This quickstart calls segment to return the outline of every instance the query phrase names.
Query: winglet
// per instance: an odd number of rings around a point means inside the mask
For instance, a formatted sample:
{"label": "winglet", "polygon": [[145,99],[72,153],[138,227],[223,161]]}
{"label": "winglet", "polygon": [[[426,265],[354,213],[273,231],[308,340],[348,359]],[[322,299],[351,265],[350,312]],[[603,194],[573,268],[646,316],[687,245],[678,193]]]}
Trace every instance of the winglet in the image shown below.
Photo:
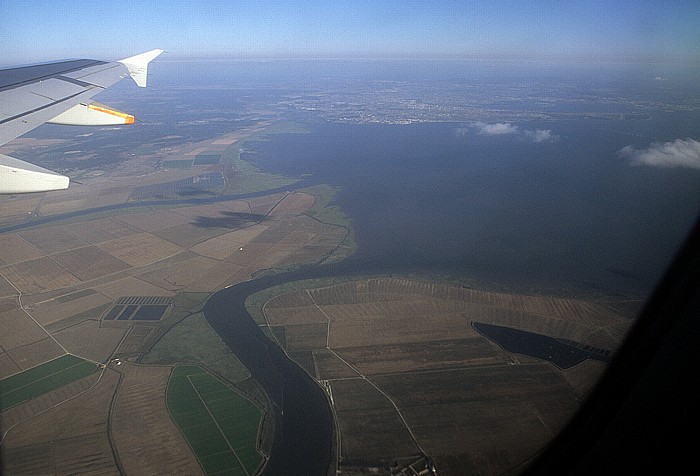
{"label": "winglet", "polygon": [[38,192],[67,189],[69,185],[69,178],[43,168],[17,159],[12,157],[0,154],[0,194],[8,194]]}
{"label": "winglet", "polygon": [[144,53],[120,60],[117,62],[124,64],[127,68],[130,75],[135,82],[140,87],[146,87],[147,81],[147,65],[164,51],[160,49],[155,49]]}

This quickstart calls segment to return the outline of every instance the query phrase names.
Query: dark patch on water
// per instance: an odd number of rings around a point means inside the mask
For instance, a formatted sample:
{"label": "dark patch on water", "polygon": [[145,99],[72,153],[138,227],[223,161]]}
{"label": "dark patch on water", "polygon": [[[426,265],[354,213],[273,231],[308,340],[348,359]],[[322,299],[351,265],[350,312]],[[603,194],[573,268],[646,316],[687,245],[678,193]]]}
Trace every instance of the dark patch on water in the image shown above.
{"label": "dark patch on water", "polygon": [[610,360],[612,351],[597,348],[569,340],[553,338],[548,336],[507,327],[475,322],[471,325],[481,334],[493,341],[507,351],[526,355],[550,362],[562,369],[568,369],[588,359],[598,360],[607,364]]}

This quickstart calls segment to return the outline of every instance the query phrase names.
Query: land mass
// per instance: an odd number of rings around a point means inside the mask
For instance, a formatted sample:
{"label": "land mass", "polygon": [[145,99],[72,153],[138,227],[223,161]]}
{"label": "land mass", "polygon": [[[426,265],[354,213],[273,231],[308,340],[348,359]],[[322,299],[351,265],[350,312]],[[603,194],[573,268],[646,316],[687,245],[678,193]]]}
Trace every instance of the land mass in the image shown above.
{"label": "land mass", "polygon": [[[313,264],[340,259],[354,249],[350,229],[329,203],[334,192],[329,186],[272,193],[263,192],[294,181],[262,173],[237,159],[239,135],[229,135],[171,152],[179,157],[185,148],[211,157],[221,147],[233,154],[231,163],[219,157],[219,166],[231,167],[226,178],[235,185],[222,184],[216,203],[198,204],[195,198],[214,193],[211,189],[196,189],[194,205],[162,206],[153,205],[106,211],[104,205],[127,204],[145,196],[134,192],[143,186],[161,190],[163,200],[191,189],[191,178],[203,172],[196,169],[155,170],[138,181],[123,176],[124,186],[103,188],[104,179],[93,178],[62,193],[2,198],[10,207],[3,220],[16,231],[0,234],[0,320],[4,329],[0,345],[0,382],[4,392],[11,384],[37,390],[1,408],[3,470],[13,474],[85,472],[114,473],[151,470],[192,474],[221,467],[221,461],[204,460],[196,450],[198,440],[186,440],[173,419],[173,406],[166,403],[172,371],[182,364],[198,365],[237,395],[259,409],[260,429],[253,432],[252,450],[265,459],[271,433],[268,400],[245,369],[204,320],[200,308],[212,292],[263,273],[273,273],[303,264]],[[60,365],[64,356],[73,356],[90,368],[89,375],[70,377]],[[160,444],[145,444],[133,434],[147,420],[148,434]],[[242,458],[245,475],[255,470],[254,460]],[[37,216],[56,218],[51,223],[33,226]],[[92,408],[90,415],[74,418],[81,408]],[[123,179],[109,177],[109,183],[115,185]],[[180,181],[185,188],[166,185]],[[237,448],[237,457],[249,450]],[[233,438],[221,437],[230,445]]]}
{"label": "land mass", "polygon": [[574,413],[606,366],[597,359],[583,359],[575,365],[557,365],[567,361],[565,355],[541,357],[548,344],[532,339],[529,352],[513,352],[478,331],[476,323],[529,332],[533,336],[546,335],[594,349],[616,349],[632,321],[606,301],[592,301],[492,292],[412,279],[384,277],[335,282],[292,283],[248,297],[249,310],[271,339],[327,391],[335,414],[338,434],[339,474],[352,475],[377,472],[421,471],[436,465],[439,474],[499,474],[523,466],[549,441]]}
{"label": "land mass", "polygon": [[[245,368],[203,319],[202,307],[211,294],[230,285],[301,266],[337,262],[355,250],[351,224],[331,201],[335,191],[327,186],[304,187],[297,180],[263,173],[239,158],[246,142],[276,131],[260,122],[242,131],[199,142],[182,144],[167,151],[154,147],[101,172],[84,169],[81,183],[62,193],[3,198],[2,226],[14,228],[0,235],[0,386],[30,373],[66,356],[78,357],[96,369],[70,380],[54,373],[47,389],[1,410],[3,469],[12,474],[62,473],[89,471],[118,474],[124,472],[212,473],[229,463],[244,475],[263,471],[273,435],[270,401]],[[540,358],[513,352],[479,332],[475,323],[503,326],[599,349],[614,349],[624,336],[633,316],[620,303],[511,294],[412,279],[339,277],[332,281],[291,283],[251,296],[249,310],[270,339],[324,388],[336,420],[337,469],[343,476],[412,467],[415,472],[435,465],[441,474],[461,474],[466,467],[489,475],[523,464],[568,420],[604,368],[604,362],[588,359],[566,370]],[[228,456],[226,461],[200,451],[207,434],[187,430],[177,404],[198,394],[214,427],[223,428],[219,436]],[[234,444],[222,413],[207,403],[220,382],[227,389],[226,402],[241,402],[246,415],[259,415],[259,428],[242,448]],[[218,197],[209,203],[196,203],[201,197]],[[57,220],[35,226],[39,217]],[[133,437],[149,421],[147,433]],[[104,207],[135,205],[121,210]]]}

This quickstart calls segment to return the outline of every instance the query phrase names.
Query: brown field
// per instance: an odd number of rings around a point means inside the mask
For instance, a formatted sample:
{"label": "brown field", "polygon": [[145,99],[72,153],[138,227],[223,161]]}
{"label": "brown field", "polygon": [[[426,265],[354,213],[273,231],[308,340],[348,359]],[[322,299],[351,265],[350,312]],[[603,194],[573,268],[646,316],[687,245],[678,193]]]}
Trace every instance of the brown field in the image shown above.
{"label": "brown field", "polygon": [[8,354],[7,352],[3,351],[0,354],[0,379],[7,377],[16,373],[20,372],[21,370]]}
{"label": "brown field", "polygon": [[25,312],[18,308],[16,308],[0,313],[0,329],[3,329],[0,333],[0,348],[6,351],[12,349],[26,345],[48,337],[48,335],[43,329],[27,316]]}
{"label": "brown field", "polygon": [[354,368],[349,365],[346,360],[340,358],[337,354],[332,352],[328,349],[314,349],[311,354],[314,367],[314,372],[309,372],[319,380],[330,380],[348,378],[359,377],[360,373]]}
{"label": "brown field", "polygon": [[137,212],[121,214],[113,220],[125,224],[131,228],[150,232],[172,226],[188,223],[190,218],[179,213],[175,210],[154,210],[156,211]]}
{"label": "brown field", "polygon": [[389,372],[406,372],[423,371],[456,367],[491,365],[503,363],[502,355],[484,339],[480,337],[461,338],[427,341],[418,345],[414,342],[403,344],[392,344],[377,346],[370,345],[336,349],[337,356],[349,362],[364,375],[379,375]]}
{"label": "brown field", "polygon": [[69,227],[58,225],[55,226],[32,228],[18,232],[16,235],[32,245],[42,253],[46,255],[49,255],[79,248],[88,244],[81,236],[80,230],[75,228],[72,233]]}
{"label": "brown field", "polygon": [[54,337],[61,342],[64,348],[71,353],[96,362],[106,363],[125,334],[126,329],[122,329],[102,326],[100,322],[94,321],[83,321],[82,323],[54,333]]}
{"label": "brown field", "polygon": [[40,258],[42,257],[42,253],[33,246],[16,235],[11,234],[9,235],[0,235],[0,266],[4,266]]}
{"label": "brown field", "polygon": [[47,257],[35,259],[0,268],[0,273],[24,294],[34,294],[56,289],[70,286],[79,283],[79,279],[63,268],[51,259]]}
{"label": "brown field", "polygon": [[171,368],[152,365],[142,366],[125,363],[117,368],[122,375],[122,380],[117,392],[112,420],[112,434],[115,447],[118,452],[124,471],[128,474],[201,474],[201,470],[197,461],[184,438],[169,416],[165,399],[165,394]]}
{"label": "brown field", "polygon": [[16,295],[17,291],[7,279],[0,275],[0,298],[4,297],[8,297]]}
{"label": "brown field", "polygon": [[[550,366],[538,364],[526,365],[498,365],[451,371],[376,376],[373,381],[390,396],[400,409],[408,424],[428,454],[434,456],[439,469],[441,456],[463,453],[460,471],[468,473],[497,474],[508,468],[517,466],[539,450],[561,427],[563,423],[578,409],[577,396],[562,377]],[[478,455],[486,455],[498,450],[499,459],[485,467]]]}
{"label": "brown field", "polygon": [[290,326],[317,323],[327,325],[328,318],[321,309],[315,306],[304,306],[285,308],[272,307],[269,302],[265,308],[265,312],[269,325],[274,326]]}
{"label": "brown field", "polygon": [[129,268],[128,264],[92,246],[87,246],[75,249],[50,256],[54,261],[82,281],[90,280],[117,272]]}
{"label": "brown field", "polygon": [[33,367],[62,355],[66,352],[55,340],[48,336],[44,338],[26,345],[14,348],[7,351],[10,358],[19,366],[22,371]]}
{"label": "brown field", "polygon": [[209,270],[206,274],[201,276],[188,286],[188,291],[195,292],[208,292],[214,289],[221,289],[231,284],[243,281],[250,278],[250,273],[244,268],[233,263],[221,262]]}
{"label": "brown field", "polygon": [[[60,387],[31,400],[11,408],[2,412],[3,430],[14,438],[18,438],[21,441],[31,441],[32,435],[25,435],[24,430],[25,426],[36,417],[51,411],[56,408],[61,408],[66,404],[95,386],[100,379],[100,372],[96,372],[88,376],[64,386]],[[62,424],[69,426],[73,424],[71,421],[66,421]],[[1,442],[5,447],[5,439]],[[33,422],[30,426],[34,427]]]}
{"label": "brown field", "polygon": [[[119,474],[107,433],[108,416],[111,400],[119,381],[119,373],[107,370],[98,382],[75,397],[13,427],[3,441],[4,469],[10,474]],[[94,383],[95,377],[88,377],[88,379]]]}
{"label": "brown field", "polygon": [[24,222],[31,219],[32,214],[41,206],[42,200],[42,196],[39,194],[28,194],[9,200],[2,200],[2,214],[0,217],[0,226],[11,225]]}
{"label": "brown field", "polygon": [[259,224],[249,226],[214,237],[201,242],[190,248],[194,252],[214,259],[223,260],[256,237],[261,233],[268,229],[269,225]]}
{"label": "brown field", "polygon": [[346,463],[349,473],[424,452],[435,461],[439,474],[499,474],[523,463],[549,441],[578,408],[580,398],[584,397],[605,367],[600,362],[586,361],[566,371],[536,358],[509,353],[475,331],[470,324],[474,321],[511,327],[613,350],[628,330],[631,319],[615,312],[613,306],[591,301],[498,293],[399,279],[384,278],[357,281],[278,295],[263,305],[265,319],[277,341],[308,373],[328,386],[340,429],[341,474]]}
{"label": "brown field", "polygon": [[301,193],[290,193],[278,204],[271,211],[269,216],[273,217],[296,216],[308,210],[313,206],[315,199],[312,195]]}
{"label": "brown field", "polygon": [[41,213],[45,215],[51,215],[76,211],[88,208],[95,204],[95,197],[90,197],[83,193],[82,196],[77,196],[73,195],[69,200],[67,195],[66,198],[60,201],[46,203],[41,205]]}
{"label": "brown field", "polygon": [[215,229],[207,229],[199,227],[196,224],[188,222],[151,231],[154,235],[177,245],[183,248],[188,248],[210,237],[219,235],[222,231]]}
{"label": "brown field", "polygon": [[419,454],[420,450],[398,415],[390,401],[365,379],[338,380],[331,382],[331,387],[336,415],[340,429],[340,460],[360,461],[366,463],[371,463],[380,460],[389,460],[395,457]]}
{"label": "brown field", "polygon": [[175,291],[190,287],[193,283],[199,281],[204,276],[208,274],[211,269],[217,266],[220,262],[201,256],[194,256],[193,258],[177,263],[171,266],[164,267],[141,275],[141,279],[157,286]]}
{"label": "brown field", "polygon": [[95,290],[116,301],[119,297],[133,295],[172,296],[173,292],[154,285],[136,277],[127,277],[99,286],[95,287]]}
{"label": "brown field", "polygon": [[75,225],[75,229],[82,239],[92,244],[96,244],[107,241],[132,235],[141,231],[140,228],[133,227],[115,218],[98,218],[96,219],[82,221]]}
{"label": "brown field", "polygon": [[27,309],[40,325],[45,326],[71,317],[71,316],[91,310],[112,302],[110,298],[104,295],[89,289],[92,293],[73,299],[64,300],[65,296],[53,299],[27,307]]}
{"label": "brown field", "polygon": [[257,214],[266,215],[271,212],[280,201],[284,199],[287,194],[283,193],[278,193],[256,198],[248,201],[249,205],[249,213]]}
{"label": "brown field", "polygon": [[176,212],[190,223],[195,219],[205,217],[212,218],[216,218],[224,216],[228,213],[235,212],[249,213],[250,209],[249,202],[255,202],[262,199],[262,203],[267,203],[268,200],[263,199],[261,197],[248,200],[234,200],[226,201],[204,205],[197,205],[178,208]]}
{"label": "brown field", "polygon": [[290,352],[302,351],[306,350],[308,351],[320,348],[326,348],[328,325],[326,322],[321,324],[302,324],[284,327],[285,343],[285,348]]}
{"label": "brown field", "polygon": [[152,234],[143,232],[100,243],[97,246],[102,250],[108,253],[133,267],[141,267],[168,257],[180,251],[180,247],[168,241],[162,239]]}

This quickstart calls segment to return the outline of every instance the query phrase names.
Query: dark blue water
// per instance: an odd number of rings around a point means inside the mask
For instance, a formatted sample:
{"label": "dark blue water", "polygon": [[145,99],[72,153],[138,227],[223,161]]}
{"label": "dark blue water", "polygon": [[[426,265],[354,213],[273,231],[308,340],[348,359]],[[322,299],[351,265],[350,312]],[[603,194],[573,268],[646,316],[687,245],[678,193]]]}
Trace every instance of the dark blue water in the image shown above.
{"label": "dark blue water", "polygon": [[[250,144],[256,152],[244,157],[263,169],[290,176],[312,175],[312,180],[342,187],[336,201],[352,221],[360,247],[349,261],[359,268],[411,269],[474,277],[483,277],[500,282],[553,289],[582,289],[618,293],[649,293],[700,210],[700,174],[697,170],[660,168],[633,165],[617,152],[631,141],[624,122],[592,119],[564,121],[556,124],[520,124],[520,130],[546,128],[558,136],[557,142],[537,143],[520,134],[485,137],[454,123],[399,125],[354,125],[323,123],[309,124],[309,134],[271,135],[267,141]],[[670,128],[668,140],[680,131]],[[650,120],[643,128],[655,128]]]}
{"label": "dark blue water", "polygon": [[499,326],[483,323],[473,322],[472,325],[477,331],[509,352],[518,353],[551,362],[561,369],[568,369],[583,362],[588,359],[596,360],[607,363],[610,361],[612,351],[608,349],[600,349],[569,340],[557,339],[544,335],[507,327]]}
{"label": "dark blue water", "polygon": [[[324,474],[330,461],[332,418],[322,390],[263,335],[242,306],[247,293],[289,280],[355,273],[415,271],[489,280],[513,288],[592,291],[643,294],[649,293],[700,210],[700,173],[695,170],[635,166],[618,152],[626,146],[644,149],[653,143],[700,136],[700,119],[694,111],[665,113],[652,105],[641,111],[645,114],[629,121],[578,113],[592,110],[607,114],[635,111],[630,102],[613,104],[606,100],[610,88],[608,71],[556,90],[557,95],[568,94],[568,102],[552,101],[542,89],[528,105],[521,100],[527,88],[517,89],[514,98],[502,91],[521,81],[538,83],[542,73],[495,66],[475,72],[457,64],[435,69],[433,65],[373,64],[363,69],[335,63],[325,70],[317,64],[289,72],[290,65],[260,64],[235,72],[220,65],[215,74],[228,75],[234,85],[260,77],[264,95],[284,94],[274,89],[281,83],[286,93],[304,83],[305,90],[359,84],[368,79],[437,81],[480,88],[483,95],[493,83],[501,95],[490,107],[526,110],[544,106],[564,115],[560,120],[516,120],[517,133],[495,136],[480,135],[472,121],[405,125],[332,123],[312,113],[291,112],[289,117],[302,122],[309,132],[301,134],[273,134],[264,141],[245,144],[255,152],[242,157],[264,170],[340,187],[337,202],[352,221],[359,247],[354,256],[332,266],[308,267],[291,273],[257,279],[217,293],[204,309],[208,321],[248,368],[275,404],[276,434],[266,474]],[[634,97],[640,89],[635,77],[614,72],[618,92],[629,82]],[[555,140],[536,142],[529,132],[549,130]],[[554,68],[545,72],[548,80],[572,73]],[[672,98],[674,90],[655,88],[656,98]],[[416,89],[429,93],[422,83]]]}

